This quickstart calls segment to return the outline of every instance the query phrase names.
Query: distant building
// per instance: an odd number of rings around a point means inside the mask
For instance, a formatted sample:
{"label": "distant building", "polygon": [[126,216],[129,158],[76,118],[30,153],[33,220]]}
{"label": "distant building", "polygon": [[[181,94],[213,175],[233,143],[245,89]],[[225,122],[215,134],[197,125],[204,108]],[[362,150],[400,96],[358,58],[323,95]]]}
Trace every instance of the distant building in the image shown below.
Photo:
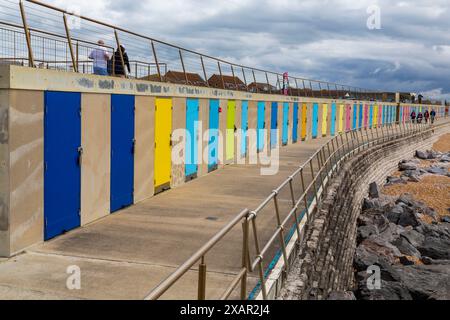
{"label": "distant building", "polygon": [[244,83],[240,78],[231,76],[223,75],[223,81],[222,83],[222,78],[219,74],[214,74],[209,78],[208,82],[210,87],[226,89],[231,90],[235,90],[246,91],[247,89],[246,85]]}
{"label": "distant building", "polygon": [[[164,75],[162,76],[164,81],[169,83],[180,84],[186,84],[186,77],[188,81],[188,85],[199,86],[207,86],[205,81],[199,74],[191,73],[186,73],[186,76],[185,76],[184,72],[173,71],[169,71]],[[155,81],[160,81],[160,78],[158,74],[153,74],[143,77],[139,78],[140,80]]]}
{"label": "distant building", "polygon": [[[254,92],[269,93],[269,91],[273,92],[277,92],[278,90],[277,88],[271,85],[270,86],[266,83],[251,82],[248,86],[250,92]],[[270,91],[269,89],[270,87]]]}

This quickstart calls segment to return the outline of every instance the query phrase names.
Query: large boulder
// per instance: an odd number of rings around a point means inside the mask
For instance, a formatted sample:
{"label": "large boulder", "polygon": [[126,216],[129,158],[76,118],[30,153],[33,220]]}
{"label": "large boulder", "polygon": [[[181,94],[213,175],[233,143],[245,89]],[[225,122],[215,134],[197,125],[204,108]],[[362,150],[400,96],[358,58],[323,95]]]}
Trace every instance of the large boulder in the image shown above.
{"label": "large boulder", "polygon": [[428,152],[425,152],[417,150],[415,156],[420,159],[425,160],[427,160],[429,155]]}
{"label": "large boulder", "polygon": [[375,182],[374,182],[369,185],[369,197],[373,199],[379,198],[380,194],[378,186]]}
{"label": "large boulder", "polygon": [[398,167],[400,171],[411,170],[417,170],[418,168],[418,164],[411,162],[405,162],[403,163],[399,163]]}
{"label": "large boulder", "polygon": [[425,170],[429,173],[436,175],[441,175],[446,176],[448,173],[448,169],[444,167],[433,166]]}
{"label": "large boulder", "polygon": [[407,230],[403,232],[402,232],[400,236],[405,239],[413,246],[417,248],[418,247],[424,243],[425,237],[424,235],[420,233],[415,230]]}
{"label": "large boulder", "polygon": [[421,259],[421,254],[412,244],[408,243],[410,242],[403,237],[399,237],[399,238],[393,241],[392,244],[396,246],[403,255],[414,257]]}
{"label": "large boulder", "polygon": [[441,238],[433,237],[425,237],[424,242],[419,246],[417,248],[423,256],[429,257],[433,259],[444,260],[450,260],[450,241]]}

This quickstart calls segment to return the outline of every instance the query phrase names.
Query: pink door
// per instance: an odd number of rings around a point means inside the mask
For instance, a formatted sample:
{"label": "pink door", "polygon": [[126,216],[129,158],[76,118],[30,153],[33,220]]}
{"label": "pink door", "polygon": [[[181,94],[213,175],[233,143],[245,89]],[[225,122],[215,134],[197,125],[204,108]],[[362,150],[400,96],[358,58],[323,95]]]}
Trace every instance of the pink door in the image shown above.
{"label": "pink door", "polygon": [[352,105],[348,104],[346,106],[346,131],[350,131],[351,129],[351,106]]}
{"label": "pink door", "polygon": [[364,107],[364,127],[367,128],[368,126],[368,110],[369,106],[366,104]]}

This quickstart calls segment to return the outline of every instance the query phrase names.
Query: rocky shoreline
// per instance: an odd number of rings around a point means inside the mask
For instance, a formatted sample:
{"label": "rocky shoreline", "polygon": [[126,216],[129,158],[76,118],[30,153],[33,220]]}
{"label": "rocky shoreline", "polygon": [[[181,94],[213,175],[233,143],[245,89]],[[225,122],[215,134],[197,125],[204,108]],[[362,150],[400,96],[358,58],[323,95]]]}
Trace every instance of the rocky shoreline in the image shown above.
{"label": "rocky shoreline", "polygon": [[[354,258],[355,280],[355,290],[351,292],[334,292],[329,295],[330,300],[444,300],[450,300],[450,208],[435,210],[408,193],[404,193],[400,195],[388,195],[383,193],[374,182],[369,189],[369,197],[364,200],[362,211],[357,224],[357,242]],[[438,177],[446,179],[450,178],[450,153],[432,151],[416,151],[415,158],[401,161],[398,167],[399,171],[393,175],[387,178],[386,188],[399,184],[418,184],[426,177]],[[368,285],[368,281],[373,281],[373,273],[367,270],[373,270],[374,265],[380,272],[380,287],[374,288]],[[443,196],[449,198],[448,189],[444,189]],[[445,180],[447,187],[449,182]]]}

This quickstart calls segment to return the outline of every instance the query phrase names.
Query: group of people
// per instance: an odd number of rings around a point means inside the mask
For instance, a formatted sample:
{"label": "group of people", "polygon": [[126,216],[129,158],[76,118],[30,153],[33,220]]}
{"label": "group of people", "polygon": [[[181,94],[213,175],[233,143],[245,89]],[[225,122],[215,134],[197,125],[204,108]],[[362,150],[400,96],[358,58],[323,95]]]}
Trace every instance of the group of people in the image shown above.
{"label": "group of people", "polygon": [[436,115],[436,113],[434,109],[430,112],[427,109],[422,115],[422,112],[419,112],[418,114],[413,110],[410,116],[411,118],[412,123],[416,123],[416,121],[420,124],[424,119],[426,124],[427,122],[431,120],[431,124],[434,124]]}
{"label": "group of people", "polygon": [[119,49],[115,50],[113,57],[110,57],[104,46],[105,46],[104,41],[100,40],[97,42],[100,47],[93,49],[89,56],[89,59],[93,60],[94,74],[107,76],[108,75],[115,75],[121,77],[125,77],[126,75],[124,68],[122,64],[122,56],[123,58],[123,62],[130,73],[130,66],[129,59],[124,46],[120,45]]}

